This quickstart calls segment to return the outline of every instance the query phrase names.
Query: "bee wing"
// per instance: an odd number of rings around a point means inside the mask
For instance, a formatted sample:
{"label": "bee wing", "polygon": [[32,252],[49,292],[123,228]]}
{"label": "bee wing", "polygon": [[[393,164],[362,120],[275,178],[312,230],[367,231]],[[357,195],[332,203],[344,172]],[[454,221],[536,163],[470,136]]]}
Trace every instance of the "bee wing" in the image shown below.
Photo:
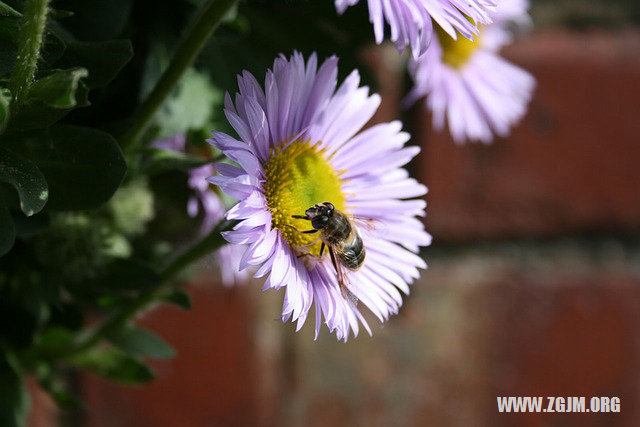
{"label": "bee wing", "polygon": [[351,215],[351,219],[358,228],[359,232],[361,230],[368,234],[375,234],[381,236],[385,236],[388,232],[388,225],[386,222],[379,219],[369,218]]}
{"label": "bee wing", "polygon": [[337,251],[335,247],[329,246],[329,250],[331,255],[332,262],[335,268],[336,272],[336,276],[339,287],[344,298],[349,300],[356,306],[358,302],[358,298],[356,296],[349,288],[351,284],[348,273],[345,268],[342,264],[337,257]]}

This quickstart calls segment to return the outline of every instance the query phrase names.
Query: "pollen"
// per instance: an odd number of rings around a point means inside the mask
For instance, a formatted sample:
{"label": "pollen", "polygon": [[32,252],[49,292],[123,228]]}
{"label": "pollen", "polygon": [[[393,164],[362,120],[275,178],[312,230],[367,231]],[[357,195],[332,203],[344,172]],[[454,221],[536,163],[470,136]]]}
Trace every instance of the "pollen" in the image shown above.
{"label": "pollen", "polygon": [[457,69],[462,67],[467,64],[472,55],[479,46],[479,35],[476,35],[474,41],[470,40],[458,33],[457,36],[457,40],[455,40],[438,25],[434,23],[435,31],[443,51],[442,60],[445,64]]}
{"label": "pollen", "polygon": [[308,252],[318,257],[321,244],[319,240],[313,243],[319,237],[319,233],[309,234],[303,234],[299,232],[312,229],[310,221],[292,218],[292,215],[303,215],[308,208],[318,203],[326,201],[333,203],[337,209],[344,210],[345,197],[341,189],[342,182],[339,174],[327,160],[326,151],[310,141],[297,140],[286,146],[273,149],[270,158],[264,167],[266,180],[264,187],[268,208],[272,215],[272,227],[277,229],[293,249],[300,253]]}

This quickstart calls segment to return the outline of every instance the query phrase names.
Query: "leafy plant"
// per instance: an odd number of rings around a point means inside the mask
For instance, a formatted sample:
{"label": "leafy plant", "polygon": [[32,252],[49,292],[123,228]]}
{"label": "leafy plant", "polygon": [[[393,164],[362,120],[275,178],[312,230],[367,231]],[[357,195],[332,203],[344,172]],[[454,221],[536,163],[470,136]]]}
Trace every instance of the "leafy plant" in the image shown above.
{"label": "leafy plant", "polygon": [[[132,317],[149,304],[160,301],[190,310],[190,296],[179,288],[179,277],[191,263],[224,244],[219,233],[230,225],[223,222],[203,238],[197,238],[197,223],[186,216],[185,171],[210,163],[215,155],[202,142],[212,128],[224,129],[222,110],[224,88],[234,86],[235,75],[245,69],[261,73],[279,53],[318,51],[320,56],[345,53],[343,71],[364,67],[352,53],[370,40],[370,28],[352,23],[367,21],[362,7],[338,17],[331,2],[206,0],[192,1],[0,0],[0,425],[23,426],[29,405],[23,377],[30,373],[63,406],[77,402],[63,384],[69,368],[90,370],[116,381],[131,385],[150,381],[154,376],[144,359],[173,357],[176,351],[153,332],[132,325]],[[187,135],[190,149],[186,155],[153,147],[150,142],[177,134]],[[185,246],[185,229],[189,248],[166,263],[175,246]],[[100,318],[98,324],[88,325],[86,314]]]}

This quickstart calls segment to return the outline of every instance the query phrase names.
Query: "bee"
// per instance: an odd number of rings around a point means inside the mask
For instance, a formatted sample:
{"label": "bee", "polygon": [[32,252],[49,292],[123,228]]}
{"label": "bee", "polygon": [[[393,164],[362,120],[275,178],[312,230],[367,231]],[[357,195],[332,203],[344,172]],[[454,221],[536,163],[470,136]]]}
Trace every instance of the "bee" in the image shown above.
{"label": "bee", "polygon": [[342,267],[354,272],[361,268],[365,260],[366,252],[364,245],[355,225],[348,215],[335,208],[331,202],[324,202],[315,205],[306,210],[304,215],[292,215],[292,218],[309,220],[313,229],[299,232],[306,234],[320,233],[321,246],[320,253],[320,258],[326,246],[337,275],[338,283],[343,292],[352,296],[346,288],[346,275]]}

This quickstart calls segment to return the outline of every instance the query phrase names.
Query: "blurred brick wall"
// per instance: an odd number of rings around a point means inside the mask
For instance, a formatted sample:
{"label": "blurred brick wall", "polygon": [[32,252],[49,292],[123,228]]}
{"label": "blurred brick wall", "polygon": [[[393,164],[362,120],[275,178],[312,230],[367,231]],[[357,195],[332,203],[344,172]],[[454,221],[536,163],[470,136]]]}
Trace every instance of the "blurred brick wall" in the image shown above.
{"label": "blurred brick wall", "polygon": [[[189,313],[165,307],[148,315],[143,322],[177,346],[177,359],[156,363],[158,379],[148,387],[133,389],[113,385],[90,375],[82,375],[80,385],[89,408],[76,424],[89,427],[230,426],[633,426],[640,420],[640,170],[640,120],[637,116],[640,93],[640,32],[580,33],[547,30],[514,44],[505,55],[535,74],[539,84],[529,114],[509,139],[490,145],[455,146],[448,136],[430,131],[430,117],[419,108],[415,140],[424,147],[416,165],[422,181],[429,185],[427,227],[434,235],[434,246],[427,251],[429,266],[399,315],[382,327],[373,319],[374,338],[363,336],[344,345],[325,332],[314,342],[310,324],[299,334],[275,321],[283,296],[275,292],[260,293],[257,284],[231,290],[206,282],[194,287],[194,311]],[[497,414],[496,395],[530,396],[619,396],[622,402],[620,414]],[[387,55],[366,53],[381,75],[382,106],[376,120],[397,119],[400,84],[397,55]]]}
{"label": "blurred brick wall", "polygon": [[527,116],[508,140],[499,140],[489,147],[480,145],[461,147],[454,145],[447,134],[433,132],[428,125],[430,117],[424,113],[418,137],[424,149],[420,156],[422,179],[430,188],[429,227],[439,238],[461,240],[477,238],[564,234],[588,230],[640,230],[640,174],[637,169],[640,156],[640,121],[638,117],[638,100],[640,96],[640,36],[636,31],[616,35],[605,33],[569,33],[556,31],[540,34],[516,44],[506,51],[506,56],[530,71],[537,79],[538,85]]}
{"label": "blurred brick wall", "polygon": [[258,423],[257,376],[255,360],[256,352],[250,338],[253,314],[243,289],[226,289],[216,282],[204,281],[191,286],[190,290],[193,300],[193,310],[188,312],[166,305],[145,315],[140,323],[156,331],[179,350],[177,356],[173,360],[155,361],[152,365],[158,377],[151,384],[142,387],[128,388],[113,384],[95,375],[87,374],[81,377],[79,391],[88,402],[88,410],[84,415],[86,427],[161,427],[184,426],[250,425]]}
{"label": "blurred brick wall", "polygon": [[[635,426],[640,418],[640,383],[636,374],[640,361],[640,272],[637,267],[640,252],[625,260],[611,260],[607,253],[610,242],[604,241],[585,252],[581,246],[570,243],[528,245],[500,244],[432,254],[431,267],[414,290],[400,314],[387,325],[375,329],[373,338],[361,337],[354,343],[337,343],[326,333],[315,343],[310,330],[295,338],[294,346],[297,374],[288,415],[276,425],[299,426],[599,426]],[[497,414],[496,396],[619,396],[622,402],[620,414]]]}

